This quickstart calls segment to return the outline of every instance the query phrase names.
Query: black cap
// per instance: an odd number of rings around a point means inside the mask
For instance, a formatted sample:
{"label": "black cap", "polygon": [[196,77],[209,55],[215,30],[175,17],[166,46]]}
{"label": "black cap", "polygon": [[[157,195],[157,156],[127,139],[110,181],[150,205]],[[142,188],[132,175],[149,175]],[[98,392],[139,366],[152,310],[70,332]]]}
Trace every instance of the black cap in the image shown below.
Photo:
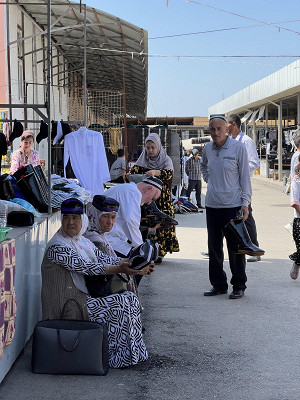
{"label": "black cap", "polygon": [[39,143],[44,139],[48,137],[48,124],[43,121],[41,121],[40,128],[40,130],[37,136],[36,137],[36,142]]}
{"label": "black cap", "polygon": [[13,130],[9,137],[9,141],[11,142],[16,138],[21,136],[24,130],[23,126],[20,122],[15,119],[14,121],[14,125]]}
{"label": "black cap", "polygon": [[85,207],[84,205],[79,199],[75,198],[69,198],[62,202],[61,207],[61,214],[84,214],[85,212]]}
{"label": "black cap", "polygon": [[102,195],[95,195],[92,202],[92,205],[96,208],[101,211],[110,212],[118,212],[119,204],[119,202],[111,197],[109,197]]}
{"label": "black cap", "polygon": [[142,180],[142,182],[153,186],[159,189],[160,190],[162,190],[163,184],[163,182],[159,179],[156,177],[152,176],[148,176]]}

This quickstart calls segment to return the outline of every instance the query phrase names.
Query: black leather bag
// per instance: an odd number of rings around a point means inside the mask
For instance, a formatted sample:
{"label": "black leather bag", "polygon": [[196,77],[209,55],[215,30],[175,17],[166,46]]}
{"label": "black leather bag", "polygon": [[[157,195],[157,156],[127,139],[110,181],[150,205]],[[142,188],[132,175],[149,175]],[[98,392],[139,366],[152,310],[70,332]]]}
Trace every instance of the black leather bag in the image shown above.
{"label": "black leather bag", "polygon": [[20,227],[27,226],[32,226],[34,223],[34,214],[28,211],[12,211],[8,213],[7,218],[7,225],[12,226]]}
{"label": "black leather bag", "polygon": [[[106,375],[109,369],[108,339],[107,324],[81,320],[70,320],[61,318],[56,320],[46,320],[40,321],[36,324],[33,335],[32,356],[32,372],[39,374],[60,374],[83,375]],[[74,299],[69,299],[65,304],[61,313],[63,317],[66,305],[70,301],[74,301],[80,309],[83,320],[83,314],[82,309],[78,302]]]}
{"label": "black leather bag", "polygon": [[15,198],[15,196],[11,180],[11,177],[7,174],[2,174],[4,175],[0,175],[0,199],[9,201],[10,200]]}
{"label": "black leather bag", "polygon": [[90,296],[94,298],[103,297],[118,293],[121,293],[127,290],[127,285],[129,281],[129,276],[124,274],[120,275],[119,273],[114,275],[107,275],[89,276],[85,276],[85,282]]}
{"label": "black leather bag", "polygon": [[31,164],[29,164],[19,169],[13,174],[17,181],[18,186],[22,192],[26,200],[29,202],[42,213],[48,213],[48,201],[47,192],[43,188],[45,183],[40,177],[43,172],[39,169],[35,169]]}

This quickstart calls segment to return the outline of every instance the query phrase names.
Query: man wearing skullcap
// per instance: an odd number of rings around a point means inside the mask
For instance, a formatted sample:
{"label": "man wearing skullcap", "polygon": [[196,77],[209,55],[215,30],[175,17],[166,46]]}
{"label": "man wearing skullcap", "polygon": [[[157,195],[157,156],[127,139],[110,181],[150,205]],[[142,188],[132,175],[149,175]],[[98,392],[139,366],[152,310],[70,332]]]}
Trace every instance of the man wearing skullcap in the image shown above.
{"label": "man wearing skullcap", "polygon": [[[249,169],[250,177],[253,176],[254,171],[259,167],[259,162],[258,155],[255,144],[251,138],[243,132],[241,130],[241,122],[240,117],[236,114],[230,114],[227,120],[228,124],[227,126],[228,132],[231,136],[235,140],[239,141],[245,145],[247,151],[249,163]],[[256,224],[252,212],[252,207],[249,203],[249,215],[245,223],[252,242],[258,247],[259,245],[257,237],[257,233]],[[252,256],[247,259],[247,262],[253,262],[260,261],[260,256]]]}
{"label": "man wearing skullcap", "polygon": [[[203,178],[207,184],[207,192],[205,201],[208,237],[209,263],[209,278],[212,286],[211,290],[204,292],[204,296],[213,296],[227,293],[228,288],[227,277],[223,267],[224,257],[223,248],[224,230],[225,226],[230,220],[234,219],[239,211],[243,211],[243,219],[246,220],[249,214],[248,207],[251,201],[251,186],[247,151],[244,144],[227,136],[227,123],[225,115],[219,114],[210,116],[209,128],[212,140],[204,146],[201,163],[201,170]],[[243,297],[247,279],[245,270],[246,262],[244,254],[236,254],[234,250],[227,244],[229,259],[229,263],[232,275],[231,283],[233,288],[232,292],[229,297],[231,299],[237,299]]]}
{"label": "man wearing skullcap", "polygon": [[116,253],[121,256],[127,256],[132,248],[136,247],[143,243],[142,235],[139,228],[141,217],[141,205],[146,204],[151,204],[151,202],[157,200],[161,194],[163,184],[161,180],[155,177],[149,176],[136,184],[133,182],[114,186],[105,191],[105,196],[110,197],[118,201],[120,205],[119,208],[115,223],[112,229],[107,235],[107,239]]}
{"label": "man wearing skullcap", "polygon": [[202,207],[201,202],[201,176],[200,163],[201,161],[199,157],[199,152],[197,149],[193,149],[192,152],[192,158],[189,158],[186,162],[185,167],[185,171],[189,178],[188,188],[186,194],[189,199],[190,197],[191,192],[195,189],[196,193],[196,199],[197,205],[199,209],[203,209],[205,207]]}

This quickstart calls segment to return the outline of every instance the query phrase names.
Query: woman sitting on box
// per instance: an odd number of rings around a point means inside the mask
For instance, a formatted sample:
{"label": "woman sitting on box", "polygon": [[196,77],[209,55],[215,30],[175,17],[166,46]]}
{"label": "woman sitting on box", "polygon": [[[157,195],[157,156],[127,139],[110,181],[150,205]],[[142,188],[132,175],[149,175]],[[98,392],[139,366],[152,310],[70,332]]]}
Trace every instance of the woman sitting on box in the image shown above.
{"label": "woman sitting on box", "polygon": [[27,165],[30,164],[34,167],[40,164],[39,154],[37,150],[32,149],[34,141],[34,136],[33,131],[27,130],[22,133],[21,138],[21,144],[19,149],[14,151],[12,155],[12,159],[10,171],[10,174],[14,174],[18,169]]}
{"label": "woman sitting on box", "polygon": [[[126,367],[147,359],[148,355],[142,336],[139,301],[134,293],[127,291],[100,298],[94,298],[89,295],[85,282],[84,276],[108,275],[122,273],[129,275],[142,274],[140,275],[150,274],[154,269],[150,266],[138,271],[132,270],[126,260],[116,257],[108,256],[102,252],[89,240],[82,236],[88,226],[88,219],[85,213],[83,204],[77,199],[68,199],[61,204],[62,226],[48,244],[42,265],[42,301],[43,319],[55,319],[60,318],[61,310],[66,301],[71,298],[76,300],[81,304],[85,319],[100,322],[105,322],[108,328],[109,346],[109,365],[113,368]],[[78,319],[78,311],[73,302],[69,302],[64,317],[71,319]]]}

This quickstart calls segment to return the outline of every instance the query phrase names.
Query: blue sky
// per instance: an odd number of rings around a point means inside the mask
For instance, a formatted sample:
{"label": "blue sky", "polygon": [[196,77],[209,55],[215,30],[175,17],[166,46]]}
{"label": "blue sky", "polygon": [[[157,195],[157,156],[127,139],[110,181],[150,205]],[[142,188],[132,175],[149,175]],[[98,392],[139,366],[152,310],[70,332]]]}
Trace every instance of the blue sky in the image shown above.
{"label": "blue sky", "polygon": [[[300,0],[283,1],[279,0],[254,0],[248,2],[237,0],[205,0],[201,1],[169,0],[166,7],[167,0],[86,0],[86,4],[130,22],[148,31],[149,54],[175,55],[180,57],[174,58],[149,57],[148,116],[207,116],[208,107],[231,95],[296,60],[290,57],[262,58],[209,58],[215,56],[296,56],[300,57]],[[223,31],[161,39],[151,39],[159,36],[174,35],[215,30],[228,29]],[[195,56],[207,56],[203,58],[180,58],[184,55]],[[252,26],[270,22],[275,25]]]}

